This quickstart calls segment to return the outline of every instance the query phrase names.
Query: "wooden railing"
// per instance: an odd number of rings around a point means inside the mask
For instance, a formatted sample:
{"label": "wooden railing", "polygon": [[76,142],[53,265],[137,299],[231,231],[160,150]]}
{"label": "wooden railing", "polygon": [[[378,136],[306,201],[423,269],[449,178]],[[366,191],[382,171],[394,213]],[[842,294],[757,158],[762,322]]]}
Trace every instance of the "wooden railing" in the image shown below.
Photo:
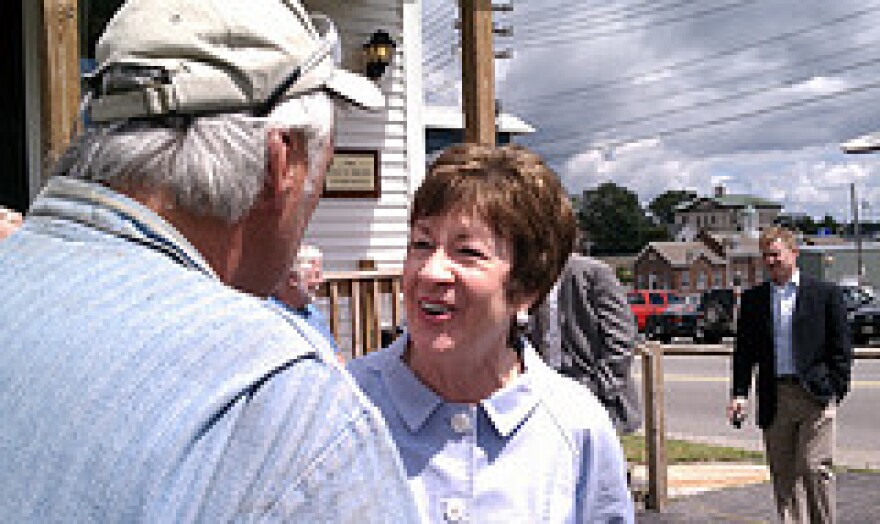
{"label": "wooden railing", "polygon": [[[641,356],[642,362],[645,445],[647,453],[647,465],[648,484],[645,496],[645,508],[660,512],[666,507],[668,499],[667,480],[667,464],[665,418],[664,381],[663,360],[664,356],[732,356],[733,348],[730,344],[699,345],[695,344],[662,344],[651,341],[638,346],[638,352]],[[874,347],[855,348],[854,359],[880,359],[880,348]]]}
{"label": "wooden railing", "polygon": [[346,272],[328,272],[324,274],[325,281],[318,292],[319,299],[325,301],[331,331],[340,347],[347,358],[355,358],[380,348],[382,331],[400,326],[403,317],[401,303],[401,271],[362,270]]}

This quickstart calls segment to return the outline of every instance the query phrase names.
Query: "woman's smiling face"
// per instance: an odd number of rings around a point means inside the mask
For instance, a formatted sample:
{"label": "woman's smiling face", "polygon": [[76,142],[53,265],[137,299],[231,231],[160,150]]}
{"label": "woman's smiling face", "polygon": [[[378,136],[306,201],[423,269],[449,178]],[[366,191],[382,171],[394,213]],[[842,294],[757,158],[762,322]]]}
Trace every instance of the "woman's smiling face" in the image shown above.
{"label": "woman's smiling face", "polygon": [[497,236],[481,218],[458,212],[418,219],[413,223],[403,275],[403,288],[410,341],[414,352],[442,352],[459,350],[482,354],[505,349],[512,317],[525,305],[511,303],[506,293],[513,255],[509,241]]}

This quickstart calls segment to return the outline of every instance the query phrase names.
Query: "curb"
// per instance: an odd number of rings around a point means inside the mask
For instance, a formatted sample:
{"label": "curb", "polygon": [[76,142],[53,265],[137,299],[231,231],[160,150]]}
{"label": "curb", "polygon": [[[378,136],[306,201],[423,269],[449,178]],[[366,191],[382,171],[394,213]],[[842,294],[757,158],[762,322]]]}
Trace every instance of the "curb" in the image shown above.
{"label": "curb", "polygon": [[[669,498],[675,498],[732,487],[737,487],[768,482],[770,478],[768,466],[761,464],[727,463],[696,463],[670,465],[667,469],[667,486]],[[632,469],[632,483],[634,492],[646,491],[648,482],[646,465],[634,465]]]}

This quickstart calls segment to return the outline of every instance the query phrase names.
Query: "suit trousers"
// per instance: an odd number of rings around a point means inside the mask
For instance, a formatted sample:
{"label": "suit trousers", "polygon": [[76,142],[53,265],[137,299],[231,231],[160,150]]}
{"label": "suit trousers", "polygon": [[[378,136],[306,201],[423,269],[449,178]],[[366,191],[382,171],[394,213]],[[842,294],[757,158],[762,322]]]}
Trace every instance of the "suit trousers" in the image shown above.
{"label": "suit trousers", "polygon": [[832,468],[835,433],[836,403],[832,400],[826,407],[798,384],[778,382],[776,414],[772,423],[764,429],[764,440],[780,521],[786,523],[835,523],[835,495],[834,476]]}

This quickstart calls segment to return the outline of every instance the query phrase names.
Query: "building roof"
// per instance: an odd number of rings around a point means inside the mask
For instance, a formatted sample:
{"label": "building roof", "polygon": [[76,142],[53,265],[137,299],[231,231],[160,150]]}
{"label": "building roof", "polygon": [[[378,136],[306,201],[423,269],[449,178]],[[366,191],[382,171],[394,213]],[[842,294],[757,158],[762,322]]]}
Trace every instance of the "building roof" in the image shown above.
{"label": "building roof", "polygon": [[812,235],[804,238],[804,245],[820,246],[840,245],[848,243],[845,239],[837,235]]}
{"label": "building roof", "polygon": [[725,260],[713,253],[706,245],[701,242],[650,242],[645,249],[647,250],[652,249],[656,252],[674,267],[685,267],[690,265],[693,261],[700,257],[704,257],[713,265],[725,265]]}
{"label": "building roof", "polygon": [[[456,106],[425,106],[424,111],[424,122],[426,129],[463,129],[464,125],[464,116],[461,108]],[[496,117],[496,123],[499,132],[515,134],[529,134],[535,132],[535,128],[514,115],[506,113],[502,113]]]}
{"label": "building roof", "polygon": [[756,208],[783,208],[782,204],[766,199],[749,195],[735,194],[726,194],[719,197],[710,196],[700,197],[690,201],[679,204],[675,209],[677,211],[686,211],[701,203],[708,202],[723,208],[745,208],[749,207]]}
{"label": "building roof", "polygon": [[751,237],[740,232],[712,232],[706,231],[703,233],[710,237],[723,248],[727,255],[733,257],[754,256],[759,254],[758,237]]}

